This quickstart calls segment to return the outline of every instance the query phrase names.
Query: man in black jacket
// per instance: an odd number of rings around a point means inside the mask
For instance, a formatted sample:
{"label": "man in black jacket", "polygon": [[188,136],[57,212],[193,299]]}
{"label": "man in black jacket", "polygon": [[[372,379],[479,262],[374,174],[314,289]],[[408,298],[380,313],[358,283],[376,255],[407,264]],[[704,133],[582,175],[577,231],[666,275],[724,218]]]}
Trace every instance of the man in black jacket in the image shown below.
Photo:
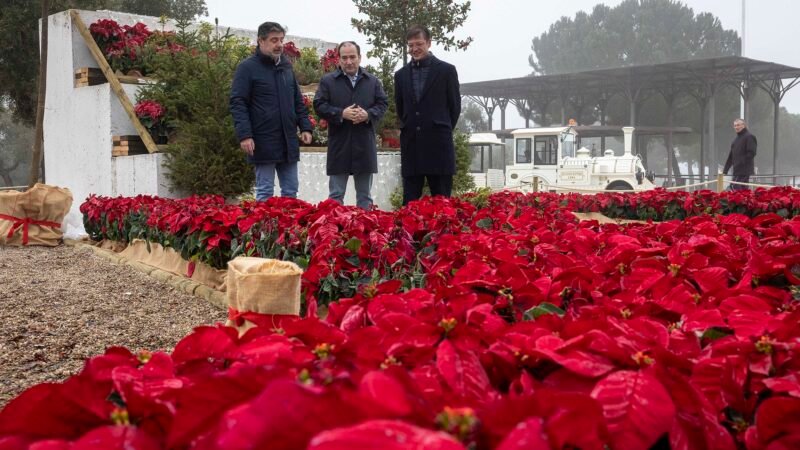
{"label": "man in black jacket", "polygon": [[259,26],[257,44],[254,55],[240,63],[234,76],[230,100],[230,108],[234,122],[236,134],[249,162],[255,166],[257,200],[265,200],[274,194],[274,177],[277,170],[282,197],[297,197],[298,177],[299,145],[297,133],[298,126],[302,130],[301,137],[303,143],[310,144],[312,126],[290,63],[282,54],[285,31],[281,25],[273,22],[266,22]]}
{"label": "man in black jacket", "polygon": [[373,173],[377,173],[377,151],[375,139],[375,128],[382,118],[388,106],[388,99],[378,79],[360,67],[360,47],[355,42],[347,41],[340,44],[337,49],[341,68],[324,76],[321,81],[314,100],[315,111],[328,122],[327,174],[329,175],[329,197],[343,204],[348,178],[353,175],[358,207],[369,209],[373,202],[370,194]]}
{"label": "man in black jacket", "polygon": [[[728,171],[733,168],[733,182],[748,183],[750,175],[754,174],[754,160],[757,150],[757,140],[755,136],[750,133],[744,120],[739,118],[733,122],[733,127],[737,134],[731,145],[731,149],[724,167],[723,173],[727,175]],[[748,189],[747,185],[731,184],[729,189],[736,190]]]}
{"label": "man in black jacket", "polygon": [[427,27],[413,26],[407,31],[406,38],[412,61],[395,73],[395,90],[396,110],[401,123],[401,172],[403,179],[403,204],[420,198],[426,178],[432,195],[451,196],[452,180],[455,173],[455,153],[453,135],[461,110],[461,102],[458,75],[454,66],[438,59],[430,53],[431,35]]}

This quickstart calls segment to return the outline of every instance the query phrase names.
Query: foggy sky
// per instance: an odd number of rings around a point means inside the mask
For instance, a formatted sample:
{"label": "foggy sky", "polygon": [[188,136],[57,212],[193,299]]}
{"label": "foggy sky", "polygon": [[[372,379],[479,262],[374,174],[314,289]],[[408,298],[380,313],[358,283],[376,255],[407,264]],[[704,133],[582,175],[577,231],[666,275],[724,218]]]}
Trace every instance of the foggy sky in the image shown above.
{"label": "foggy sky", "polygon": [[[567,2],[560,0],[472,0],[472,7],[465,25],[454,33],[460,39],[470,35],[474,40],[467,51],[447,52],[433,48],[438,57],[456,65],[461,82],[479,81],[524,76],[531,72],[527,57],[532,53],[531,40],[548,29],[551,24],[563,16],[572,17],[580,10],[590,12],[595,4],[604,3],[613,7],[621,0],[574,0]],[[279,2],[266,0],[206,0],[209,11],[209,19],[219,18],[220,25],[254,29],[263,21],[272,20],[288,26],[290,34],[324,39],[333,42],[356,40],[367,50],[366,39],[351,27],[350,18],[358,14],[351,0],[292,0]],[[800,3],[796,0],[747,0],[745,47],[744,56],[755,59],[779,63],[800,68],[800,27],[797,22],[800,11]],[[710,12],[719,17],[724,28],[741,32],[741,0],[685,0],[684,4],[694,9],[695,13]],[[800,85],[789,91],[782,103],[790,112],[800,113]],[[509,117],[509,126],[519,126],[518,119]]]}

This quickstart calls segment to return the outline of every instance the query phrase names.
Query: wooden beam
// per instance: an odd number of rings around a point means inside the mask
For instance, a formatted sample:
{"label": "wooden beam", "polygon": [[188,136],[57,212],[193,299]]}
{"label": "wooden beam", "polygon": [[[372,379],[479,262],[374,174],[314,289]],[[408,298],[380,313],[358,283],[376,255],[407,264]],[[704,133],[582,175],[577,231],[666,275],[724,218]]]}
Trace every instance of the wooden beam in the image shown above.
{"label": "wooden beam", "polygon": [[82,36],[93,57],[99,66],[123,107],[145,145],[149,153],[153,153],[158,152],[158,148],[150,134],[135,114],[134,107],[117,76],[111,68],[85,24],[76,10],[70,10],[70,15],[73,22]]}

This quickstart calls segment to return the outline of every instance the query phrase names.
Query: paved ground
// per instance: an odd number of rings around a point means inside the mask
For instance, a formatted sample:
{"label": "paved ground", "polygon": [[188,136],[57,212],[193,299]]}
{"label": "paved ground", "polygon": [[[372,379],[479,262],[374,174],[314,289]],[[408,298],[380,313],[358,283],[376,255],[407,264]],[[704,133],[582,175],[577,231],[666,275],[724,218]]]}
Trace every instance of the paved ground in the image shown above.
{"label": "paved ground", "polygon": [[192,296],[125,266],[112,263],[95,255],[90,249],[63,246],[55,248],[31,247],[0,247],[0,408],[30,385],[48,381],[59,381],[80,370],[86,358],[102,353],[108,346],[125,346],[132,350],[171,350],[178,341],[196,326],[224,320],[225,312],[200,298]]}

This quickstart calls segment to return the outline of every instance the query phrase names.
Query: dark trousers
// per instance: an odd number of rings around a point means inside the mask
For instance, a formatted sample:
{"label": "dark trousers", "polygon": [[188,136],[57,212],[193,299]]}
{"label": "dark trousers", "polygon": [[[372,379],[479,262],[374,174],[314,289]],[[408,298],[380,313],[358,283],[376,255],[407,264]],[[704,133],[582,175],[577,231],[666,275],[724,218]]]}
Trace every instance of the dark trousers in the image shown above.
{"label": "dark trousers", "polygon": [[[749,175],[733,175],[732,181],[742,183],[749,183]],[[747,190],[751,187],[747,186],[734,184],[731,184],[730,187],[731,190]]]}
{"label": "dark trousers", "polygon": [[418,175],[414,176],[403,176],[403,205],[407,205],[411,201],[419,199],[422,195],[424,183],[426,178],[432,195],[439,195],[447,197],[451,196],[453,175]]}

